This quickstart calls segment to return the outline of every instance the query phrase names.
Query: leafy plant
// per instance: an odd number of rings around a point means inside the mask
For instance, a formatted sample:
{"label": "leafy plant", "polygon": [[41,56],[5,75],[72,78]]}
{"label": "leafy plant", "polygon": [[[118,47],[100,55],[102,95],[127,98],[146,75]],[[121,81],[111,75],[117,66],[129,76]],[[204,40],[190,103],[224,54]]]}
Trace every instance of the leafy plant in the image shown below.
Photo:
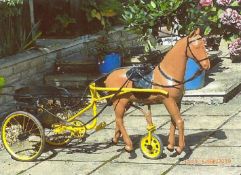
{"label": "leafy plant", "polygon": [[86,13],[87,19],[90,21],[94,19],[95,19],[99,20],[104,29],[108,28],[110,25],[109,18],[113,17],[122,13],[122,5],[120,1],[121,0],[89,0],[87,1],[81,1],[81,10],[85,11]]}
{"label": "leafy plant", "polygon": [[184,0],[161,0],[163,1],[157,0],[139,0],[131,1],[133,0],[128,0],[128,1],[124,7],[124,14],[122,15],[124,23],[125,23],[128,29],[129,30],[133,31],[136,33],[141,35],[140,41],[143,41],[145,45],[145,50],[148,51],[152,49],[155,46],[156,42],[156,38],[158,35],[159,28],[162,26],[166,26],[168,29],[172,28],[176,21],[177,9],[182,5],[183,1]]}
{"label": "leafy plant", "polygon": [[32,39],[33,30],[37,31],[36,30],[37,26],[36,24],[35,28],[30,31],[26,28],[26,18],[23,14],[23,4],[19,1],[7,1],[5,2],[0,2],[0,27],[1,25],[0,32],[0,57],[10,55],[22,50],[26,49],[31,46],[34,42],[41,34],[40,32],[36,32],[36,34]]}
{"label": "leafy plant", "polygon": [[23,0],[2,0],[2,2],[7,4],[9,6],[15,6],[23,3]]}
{"label": "leafy plant", "polygon": [[21,51],[25,50],[31,46],[42,34],[42,32],[36,32],[39,25],[39,23],[38,23],[34,25],[29,33],[27,34],[25,30],[22,31],[21,40],[19,47],[20,52]]}
{"label": "leafy plant", "polygon": [[[237,27],[225,24],[226,21],[234,21],[230,15],[230,12],[225,12],[228,6],[231,9],[239,8],[241,7],[237,0],[218,0],[215,2],[212,0],[202,0],[198,1],[186,0],[185,1],[179,9],[178,12],[177,19],[181,27],[180,26],[179,33],[182,34],[186,34],[198,27],[202,29],[204,35],[219,35],[227,39],[233,36],[234,35],[239,33],[240,29]],[[235,21],[234,23],[239,23]],[[237,14],[236,17],[238,16]]]}
{"label": "leafy plant", "polygon": [[75,19],[70,17],[68,14],[64,13],[63,15],[57,15],[55,18],[55,22],[51,29],[50,28],[51,32],[55,33],[66,34],[68,34],[69,33],[68,28],[70,25],[71,24],[75,24],[76,22],[76,20]]}
{"label": "leafy plant", "polygon": [[[241,0],[215,0],[217,1],[209,0],[201,0],[196,2],[189,0],[184,3],[180,9],[181,10],[179,14],[185,14],[186,18],[179,17],[180,15],[177,16],[179,22],[181,26],[179,33],[186,33],[192,30],[197,27],[200,27],[203,31],[204,35],[209,36],[219,36],[223,38],[229,42],[234,40],[240,37],[241,33],[241,14],[240,10],[241,6]],[[229,47],[232,54],[234,47]]]}

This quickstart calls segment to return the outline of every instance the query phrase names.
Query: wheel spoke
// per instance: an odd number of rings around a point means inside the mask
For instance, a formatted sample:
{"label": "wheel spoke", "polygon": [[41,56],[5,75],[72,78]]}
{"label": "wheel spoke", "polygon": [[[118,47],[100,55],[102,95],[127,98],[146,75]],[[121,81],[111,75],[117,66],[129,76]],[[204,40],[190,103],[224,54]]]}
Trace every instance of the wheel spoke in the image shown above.
{"label": "wheel spoke", "polygon": [[6,149],[11,155],[11,156],[17,160],[27,161],[31,161],[36,159],[42,152],[45,141],[44,136],[43,129],[40,122],[31,114],[26,112],[21,111],[17,111],[12,113],[7,116],[3,123],[2,128],[3,135],[2,140],[3,138],[3,143]]}

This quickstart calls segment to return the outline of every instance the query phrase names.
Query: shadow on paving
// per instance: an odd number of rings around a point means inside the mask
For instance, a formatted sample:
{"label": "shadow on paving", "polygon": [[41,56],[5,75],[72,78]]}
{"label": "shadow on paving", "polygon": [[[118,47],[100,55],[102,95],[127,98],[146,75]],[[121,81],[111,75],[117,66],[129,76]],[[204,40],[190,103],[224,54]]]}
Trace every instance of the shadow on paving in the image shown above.
{"label": "shadow on paving", "polygon": [[229,69],[231,68],[223,67],[222,63],[223,61],[221,60],[218,64],[217,62],[217,66],[214,68],[210,69],[206,75],[205,80],[205,86],[214,81],[216,80],[212,78],[210,78],[210,77],[217,73],[222,72],[225,70]]}
{"label": "shadow on paving", "polygon": [[[61,153],[72,154],[78,153],[93,154],[100,154],[102,153],[97,151],[105,150],[115,145],[111,142],[112,141],[93,143],[85,143],[85,139],[84,138],[81,142],[73,143],[69,145],[64,147],[60,150],[56,151],[57,147],[52,147],[50,146],[45,149],[46,152],[51,152],[51,154],[46,158],[39,161],[49,160],[55,157],[61,152]],[[210,131],[205,131],[192,134],[185,135],[186,147],[184,151],[186,153],[184,157],[180,159],[183,160],[181,161],[188,159],[191,155],[194,149],[195,149],[201,144],[209,138],[214,138],[212,142],[215,142],[219,140],[223,140],[227,139],[227,137],[224,131],[220,130],[214,130]],[[130,136],[133,142],[134,146],[134,151],[131,152],[130,155],[129,159],[134,159],[138,156],[135,152],[139,147],[139,143],[143,135],[132,135]],[[168,142],[168,136],[160,134],[156,134],[161,138],[162,141],[164,146],[167,146]],[[118,149],[117,152],[124,152],[124,145],[124,143],[122,139],[120,139],[118,144],[116,145],[121,146],[123,147],[123,148]],[[167,157],[167,156],[164,152],[160,159],[163,159]],[[174,152],[172,156],[170,157],[175,157],[177,156]],[[178,143],[178,139],[176,136],[176,143]],[[194,146],[193,150],[189,147]]]}

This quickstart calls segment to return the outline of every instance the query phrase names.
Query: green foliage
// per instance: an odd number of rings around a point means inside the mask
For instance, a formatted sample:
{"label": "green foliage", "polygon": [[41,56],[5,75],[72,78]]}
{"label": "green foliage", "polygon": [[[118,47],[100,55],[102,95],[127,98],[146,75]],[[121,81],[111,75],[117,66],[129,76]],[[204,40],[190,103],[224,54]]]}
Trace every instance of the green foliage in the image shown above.
{"label": "green foliage", "polygon": [[20,43],[19,50],[20,51],[22,51],[28,48],[32,45],[33,45],[36,40],[42,35],[42,32],[36,32],[39,25],[39,23],[38,23],[34,25],[31,30],[27,35],[27,33],[24,29],[21,37],[20,35],[21,40],[22,39]]}
{"label": "green foliage", "polygon": [[80,4],[81,10],[82,10],[86,12],[87,19],[90,21],[94,19],[95,19],[99,20],[104,29],[110,27],[109,17],[110,18],[114,16],[119,15],[122,13],[122,5],[120,1],[121,0],[90,0],[86,1],[81,1],[81,6]]}
{"label": "green foliage", "polygon": [[68,14],[64,13],[63,15],[57,15],[55,18],[55,22],[51,28],[50,31],[54,33],[58,33],[63,35],[65,34],[69,34],[69,31],[67,29],[70,25],[71,24],[75,24],[76,22],[76,20],[75,19],[70,17]]}
{"label": "green foliage", "polygon": [[23,3],[23,0],[2,0],[2,2],[9,6],[15,6]]}
{"label": "green foliage", "polygon": [[204,35],[207,36],[213,35],[220,36],[227,40],[234,37],[235,36],[240,35],[240,33],[239,29],[235,28],[231,25],[230,26],[226,25],[224,25],[221,21],[222,14],[224,13],[225,9],[230,8],[235,9],[240,9],[241,5],[241,4],[236,1],[234,1],[228,6],[223,6],[218,4],[217,2],[213,1],[213,3],[208,6],[206,6],[202,7],[199,3],[199,1],[185,0],[185,1],[179,9],[178,13],[177,18],[181,27],[180,26],[179,33],[182,34],[187,34],[192,31],[196,28],[198,27],[202,30]]}
{"label": "green foliage", "polygon": [[[221,17],[226,7],[218,5],[216,1],[211,2],[209,5],[201,5],[199,0],[161,0],[128,0],[124,8],[123,20],[127,27],[127,29],[134,31],[136,33],[141,35],[140,41],[144,41],[146,50],[150,50],[155,45],[156,41],[156,37],[161,26],[165,26],[169,29],[173,29],[174,25],[179,27],[176,29],[180,35],[187,35],[196,28],[200,28],[204,35],[218,35],[223,37],[226,39],[237,35],[238,33],[240,36],[240,31],[231,26],[223,25],[221,21]],[[234,8],[238,9],[240,15],[240,10],[241,4],[234,0],[229,6],[229,8]]]}
{"label": "green foliage", "polygon": [[155,37],[158,36],[158,31],[161,26],[165,26],[169,29],[174,25],[172,24],[176,23],[175,18],[177,14],[177,9],[182,5],[183,1],[181,0],[161,0],[163,1],[157,0],[129,0],[124,7],[124,14],[122,15],[124,23],[127,25],[128,29],[133,31],[138,34],[142,36],[139,40],[144,41],[145,45],[146,51],[150,50],[154,45],[155,47]]}
{"label": "green foliage", "polygon": [[[34,35],[32,39],[33,30],[29,32],[26,28],[25,23],[26,18],[23,14],[23,8],[22,3],[16,3],[21,1],[14,1],[12,2],[17,2],[13,5],[9,6],[10,0],[9,3],[0,3],[0,27],[1,25],[0,32],[0,57],[11,55],[19,51],[21,51],[30,47],[34,42],[41,34],[40,32],[36,32],[35,36]],[[35,27],[35,31],[36,31],[37,25]]]}
{"label": "green foliage", "polygon": [[180,26],[179,33],[184,35],[189,33],[198,27],[203,31],[204,35],[209,35],[216,34],[221,31],[220,29],[221,25],[216,25],[220,23],[220,19],[218,15],[217,8],[214,6],[201,7],[198,5],[198,1],[196,1],[186,0],[179,9],[177,15],[178,13],[177,18],[179,22]]}
{"label": "green foliage", "polygon": [[0,76],[0,89],[4,87],[6,83],[6,81],[4,77],[2,76]]}

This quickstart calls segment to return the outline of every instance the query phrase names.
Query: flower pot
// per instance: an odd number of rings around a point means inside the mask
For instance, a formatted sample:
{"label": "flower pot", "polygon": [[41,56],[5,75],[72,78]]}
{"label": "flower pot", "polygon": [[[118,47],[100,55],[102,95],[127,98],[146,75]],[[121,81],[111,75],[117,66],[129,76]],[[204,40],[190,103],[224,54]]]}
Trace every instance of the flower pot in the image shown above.
{"label": "flower pot", "polygon": [[241,54],[239,55],[230,55],[230,59],[232,60],[232,63],[240,63],[241,61]]}
{"label": "flower pot", "polygon": [[[185,84],[184,86],[186,90],[192,90],[199,89],[203,87],[205,83],[205,72],[204,70],[201,74],[194,79],[186,83]],[[186,80],[190,79],[200,68],[199,64],[194,61],[194,60],[190,58],[189,57],[186,65],[185,77],[185,81]]]}
{"label": "flower pot", "polygon": [[99,63],[99,69],[102,74],[106,74],[121,66],[121,58],[119,54],[115,53],[111,53],[107,55],[106,55],[101,63]]}

